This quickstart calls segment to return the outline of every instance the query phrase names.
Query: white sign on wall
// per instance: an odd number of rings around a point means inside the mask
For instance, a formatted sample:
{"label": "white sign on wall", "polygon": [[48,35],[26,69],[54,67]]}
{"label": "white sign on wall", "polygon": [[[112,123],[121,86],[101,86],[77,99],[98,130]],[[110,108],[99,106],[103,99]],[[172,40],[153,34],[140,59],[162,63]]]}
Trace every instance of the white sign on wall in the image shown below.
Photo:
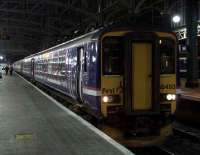
{"label": "white sign on wall", "polygon": [[[176,35],[178,40],[182,40],[187,38],[187,29],[185,28],[180,28],[182,29],[175,30]],[[197,36],[200,36],[200,24],[198,24],[197,29]]]}

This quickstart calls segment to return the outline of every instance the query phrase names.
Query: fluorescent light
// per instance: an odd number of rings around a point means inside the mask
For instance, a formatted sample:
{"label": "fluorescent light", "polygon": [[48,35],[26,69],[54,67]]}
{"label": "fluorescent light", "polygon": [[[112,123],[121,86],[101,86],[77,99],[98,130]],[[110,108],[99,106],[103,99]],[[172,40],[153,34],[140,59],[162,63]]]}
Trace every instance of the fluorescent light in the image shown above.
{"label": "fluorescent light", "polygon": [[178,15],[174,15],[172,19],[174,23],[179,23],[181,19],[182,18]]}

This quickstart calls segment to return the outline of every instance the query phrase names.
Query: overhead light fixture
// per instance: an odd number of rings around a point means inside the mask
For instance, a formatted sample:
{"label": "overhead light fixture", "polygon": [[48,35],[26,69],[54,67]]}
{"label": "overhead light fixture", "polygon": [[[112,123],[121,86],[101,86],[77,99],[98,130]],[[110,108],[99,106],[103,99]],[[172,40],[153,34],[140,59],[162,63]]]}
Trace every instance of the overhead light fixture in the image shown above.
{"label": "overhead light fixture", "polygon": [[80,31],[78,30],[76,30],[75,29],[74,34],[76,34]]}
{"label": "overhead light fixture", "polygon": [[179,23],[181,19],[182,18],[178,15],[174,15],[172,19],[173,22],[175,23]]}
{"label": "overhead light fixture", "polygon": [[0,60],[3,60],[5,58],[2,56],[0,56]]}

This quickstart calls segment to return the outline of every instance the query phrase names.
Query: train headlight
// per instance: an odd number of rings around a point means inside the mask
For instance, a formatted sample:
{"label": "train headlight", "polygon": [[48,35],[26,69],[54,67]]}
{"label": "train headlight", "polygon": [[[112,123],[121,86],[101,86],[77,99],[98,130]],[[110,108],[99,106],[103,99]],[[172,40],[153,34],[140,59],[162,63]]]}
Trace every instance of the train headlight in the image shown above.
{"label": "train headlight", "polygon": [[120,100],[120,96],[118,95],[110,95],[108,96],[104,96],[102,97],[102,101],[105,103],[113,103],[113,102],[117,103],[118,102],[119,104]]}
{"label": "train headlight", "polygon": [[107,96],[103,96],[102,101],[103,99],[103,102],[107,103],[109,101],[109,97]]}
{"label": "train headlight", "polygon": [[167,100],[170,101],[175,100],[176,99],[176,95],[174,94],[167,94],[166,97]]}

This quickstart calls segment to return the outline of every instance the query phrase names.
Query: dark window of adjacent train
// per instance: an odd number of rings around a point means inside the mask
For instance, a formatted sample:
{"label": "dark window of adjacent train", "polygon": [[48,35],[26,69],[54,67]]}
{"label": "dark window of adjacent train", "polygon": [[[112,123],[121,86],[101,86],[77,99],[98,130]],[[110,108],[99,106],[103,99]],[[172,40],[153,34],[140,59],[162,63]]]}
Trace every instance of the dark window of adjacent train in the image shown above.
{"label": "dark window of adjacent train", "polygon": [[103,66],[102,64],[103,70],[103,74],[106,75],[121,75],[122,73],[123,67],[122,69],[123,63],[123,54],[122,56],[123,51],[122,38],[120,37],[107,37],[105,38],[104,38],[102,43],[103,51]]}
{"label": "dark window of adjacent train", "polygon": [[160,69],[160,73],[163,74],[174,74],[175,72],[175,44],[173,40],[168,39],[162,40],[163,39],[159,40],[160,48],[160,62],[161,64]]}

